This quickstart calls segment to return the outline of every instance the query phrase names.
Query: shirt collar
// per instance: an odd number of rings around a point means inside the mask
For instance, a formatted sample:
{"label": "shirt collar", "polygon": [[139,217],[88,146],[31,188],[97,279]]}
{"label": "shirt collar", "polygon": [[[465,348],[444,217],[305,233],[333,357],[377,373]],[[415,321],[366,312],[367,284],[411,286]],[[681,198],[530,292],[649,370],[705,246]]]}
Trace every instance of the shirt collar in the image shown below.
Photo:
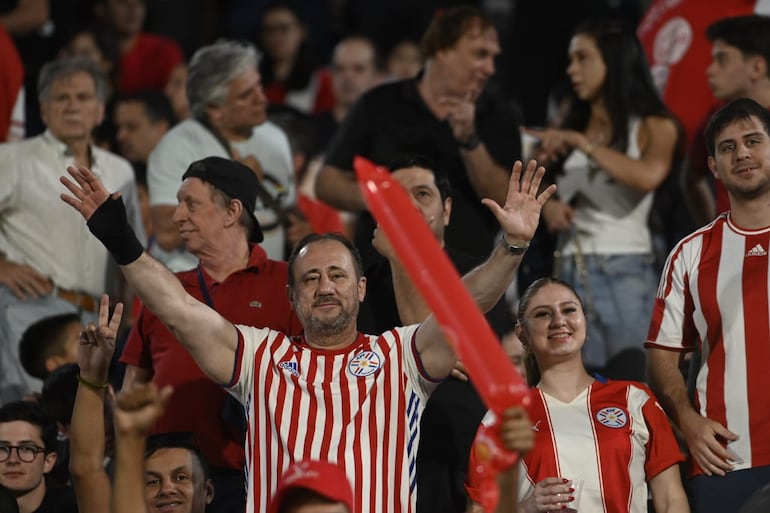
{"label": "shirt collar", "polygon": [[[68,145],[59,139],[48,129],[42,135],[43,140],[56,151],[57,156],[67,159],[73,158],[73,153]],[[97,167],[97,162],[96,155],[93,149],[93,145],[89,143],[89,154],[91,165],[91,167]]]}

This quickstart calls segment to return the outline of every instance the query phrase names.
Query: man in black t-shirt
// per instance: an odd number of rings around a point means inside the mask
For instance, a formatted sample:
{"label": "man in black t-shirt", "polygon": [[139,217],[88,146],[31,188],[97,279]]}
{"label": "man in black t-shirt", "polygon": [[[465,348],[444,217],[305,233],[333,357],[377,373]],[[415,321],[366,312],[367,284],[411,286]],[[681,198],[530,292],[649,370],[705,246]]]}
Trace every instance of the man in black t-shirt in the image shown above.
{"label": "man in black t-shirt", "polygon": [[[488,94],[482,94],[488,81],[495,73],[494,57],[500,52],[496,31],[490,19],[473,7],[463,6],[446,10],[436,16],[426,32],[422,43],[426,58],[425,68],[415,79],[393,82],[374,88],[366,93],[356,102],[331,142],[316,183],[316,193],[319,199],[338,209],[359,212],[366,211],[366,206],[352,171],[353,156],[361,155],[381,166],[406,153],[426,155],[448,176],[455,193],[453,204],[454,219],[446,234],[447,244],[473,256],[485,257],[491,249],[498,227],[492,215],[480,202],[480,198],[491,198],[503,204],[511,164],[520,157],[520,136],[514,112]],[[371,234],[375,224],[370,215],[366,213],[358,216],[355,240],[365,265],[379,258],[371,246]]]}

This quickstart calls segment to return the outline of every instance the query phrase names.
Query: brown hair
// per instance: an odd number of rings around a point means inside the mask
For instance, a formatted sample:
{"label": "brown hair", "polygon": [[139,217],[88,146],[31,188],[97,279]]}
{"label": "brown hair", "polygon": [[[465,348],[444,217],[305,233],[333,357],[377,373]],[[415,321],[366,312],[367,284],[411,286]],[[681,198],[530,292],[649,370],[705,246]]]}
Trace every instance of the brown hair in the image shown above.
{"label": "brown hair", "polygon": [[[583,311],[585,311],[584,305],[581,297],[572,285],[561,279],[549,276],[537,279],[529,285],[520,298],[516,314],[516,321],[517,325],[522,326],[524,319],[524,314],[529,307],[533,298],[541,289],[547,285],[553,284],[560,285],[572,292],[577,299]],[[529,343],[520,337],[524,346],[525,351],[524,362],[527,373],[527,381],[529,386],[535,386],[540,381],[541,375],[533,352]]]}
{"label": "brown hair", "polygon": [[488,15],[476,7],[468,6],[460,6],[440,11],[434,16],[422,38],[420,46],[423,54],[427,57],[433,57],[439,52],[453,47],[474,25],[478,24],[482,31],[495,27],[492,20]]}

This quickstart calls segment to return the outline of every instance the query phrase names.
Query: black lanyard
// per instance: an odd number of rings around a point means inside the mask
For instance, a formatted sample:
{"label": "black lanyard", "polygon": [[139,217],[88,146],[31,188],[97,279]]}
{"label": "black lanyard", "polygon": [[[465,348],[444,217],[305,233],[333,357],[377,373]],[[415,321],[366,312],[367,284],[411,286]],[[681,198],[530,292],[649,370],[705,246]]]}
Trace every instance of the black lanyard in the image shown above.
{"label": "black lanyard", "polygon": [[213,301],[210,294],[205,282],[201,268],[200,263],[197,269],[197,275],[200,288],[205,302],[210,308],[215,309],[214,306]]}

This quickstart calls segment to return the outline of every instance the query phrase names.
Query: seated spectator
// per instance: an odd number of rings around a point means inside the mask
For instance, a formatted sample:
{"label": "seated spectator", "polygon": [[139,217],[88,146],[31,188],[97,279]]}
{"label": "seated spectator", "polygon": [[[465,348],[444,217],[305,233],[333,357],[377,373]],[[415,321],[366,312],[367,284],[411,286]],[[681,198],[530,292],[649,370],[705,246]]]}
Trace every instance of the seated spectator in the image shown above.
{"label": "seated spectator", "polygon": [[334,97],[333,109],[316,114],[313,118],[317,128],[318,142],[318,151],[324,152],[333,136],[355,102],[364,93],[378,84],[381,80],[376,49],[372,41],[362,36],[352,36],[344,39],[335,46],[331,64],[331,80]]}
{"label": "seated spectator", "polygon": [[89,166],[119,191],[128,209],[129,220],[139,231],[140,240],[144,238],[139,212],[133,173],[127,161],[94,145],[91,131],[103,118],[106,89],[104,75],[91,60],[76,57],[51,61],[41,70],[38,91],[38,96],[47,131],[36,137],[0,145],[0,291],[0,403],[17,399],[30,392],[38,391],[43,383],[24,372],[19,360],[18,344],[23,332],[36,320],[63,313],[79,313],[82,319],[95,318],[98,295],[108,290],[122,295],[120,276],[115,273],[114,263],[83,226],[68,212],[55,203],[40,201],[40,193],[59,195],[63,189],[56,176],[68,166]]}
{"label": "seated spectator", "polygon": [[45,477],[53,468],[57,460],[56,445],[56,421],[45,412],[40,405],[29,401],[17,401],[4,404],[0,409],[0,484],[12,492],[16,499],[20,513],[78,513],[78,508],[70,489],[65,487],[57,488],[48,485]]}
{"label": "seated spectator", "polygon": [[174,41],[158,35],[142,32],[146,11],[146,0],[96,0],[95,7],[98,17],[103,21],[106,30],[110,31],[117,40],[120,54],[120,59],[117,71],[116,93],[128,93],[151,89],[163,91],[168,83],[172,70],[185,59],[179,45]]}
{"label": "seated spectator", "polygon": [[353,492],[344,470],[336,464],[324,461],[301,460],[292,464],[282,476],[268,507],[268,513],[321,513],[321,505],[323,513],[356,513],[353,503]]}
{"label": "seated spectator", "polygon": [[402,40],[393,47],[388,54],[386,61],[385,72],[386,79],[395,80],[411,79],[417,76],[424,64],[424,59],[419,44],[411,40]]}
{"label": "seated spectator", "polygon": [[[203,513],[213,497],[213,486],[208,476],[208,466],[195,445],[188,438],[175,435],[152,437],[150,444],[146,442],[146,435],[162,413],[172,390],[168,386],[159,396],[154,384],[139,384],[121,393],[117,401],[115,416],[118,449],[115,466],[115,497],[112,512],[157,510],[174,503],[181,504],[181,513]],[[123,311],[123,304],[118,304],[110,317],[108,300],[105,295],[101,300],[99,325],[90,324],[82,334],[78,357],[80,370],[78,390],[72,420],[71,438],[72,444],[71,471],[81,513],[102,513],[110,510],[112,487],[104,469],[106,426],[103,414],[106,404],[108,369],[115,346],[115,339]],[[123,493],[128,487],[130,495]]]}
{"label": "seated spectator", "polygon": [[164,92],[169,99],[172,105],[176,119],[180,121],[187,119],[191,116],[190,106],[188,101],[186,88],[188,73],[188,67],[185,62],[181,62],[171,72],[168,82],[164,88]]}
{"label": "seated spectator", "polygon": [[270,4],[262,13],[260,32],[261,48],[264,54],[259,70],[261,75],[266,97],[271,104],[291,106],[305,113],[317,113],[332,109],[334,99],[330,76],[327,70],[316,66],[308,42],[308,29],[298,11],[290,1],[277,1]]}
{"label": "seated spectator", "polygon": [[197,266],[197,259],[185,250],[178,227],[172,218],[178,203],[177,193],[182,175],[191,163],[209,156],[227,157],[243,162],[262,180],[256,184],[259,196],[254,213],[264,235],[262,246],[270,258],[280,260],[285,259],[285,231],[292,221],[284,214],[296,204],[296,196],[290,148],[284,132],[267,120],[266,103],[257,69],[257,53],[254,47],[234,41],[220,41],[199,49],[191,59],[187,86],[193,117],[178,124],[161,140],[151,154],[148,164],[148,180],[153,228],[156,239],[153,254],[173,271],[187,270]]}
{"label": "seated spectator", "polygon": [[112,513],[135,513],[139,511],[163,511],[172,507],[180,513],[204,513],[214,497],[215,491],[212,481],[208,477],[206,463],[195,446],[188,443],[164,439],[146,439],[147,432],[163,412],[171,397],[172,389],[167,387],[159,391],[153,384],[139,384],[128,390],[121,391],[116,400],[115,418],[116,436],[116,455],[114,487],[111,494],[105,489],[106,495],[111,495]]}
{"label": "seated spectator", "polygon": [[77,348],[80,332],[83,326],[77,313],[66,313],[45,318],[34,323],[24,332],[19,343],[19,358],[24,369],[29,375],[44,381],[60,365],[77,362]]}
{"label": "seated spectator", "polygon": [[148,90],[119,96],[115,101],[113,108],[113,119],[116,130],[116,140],[120,154],[132,163],[146,164],[152,151],[164,135],[177,123],[171,103],[163,92]]}

